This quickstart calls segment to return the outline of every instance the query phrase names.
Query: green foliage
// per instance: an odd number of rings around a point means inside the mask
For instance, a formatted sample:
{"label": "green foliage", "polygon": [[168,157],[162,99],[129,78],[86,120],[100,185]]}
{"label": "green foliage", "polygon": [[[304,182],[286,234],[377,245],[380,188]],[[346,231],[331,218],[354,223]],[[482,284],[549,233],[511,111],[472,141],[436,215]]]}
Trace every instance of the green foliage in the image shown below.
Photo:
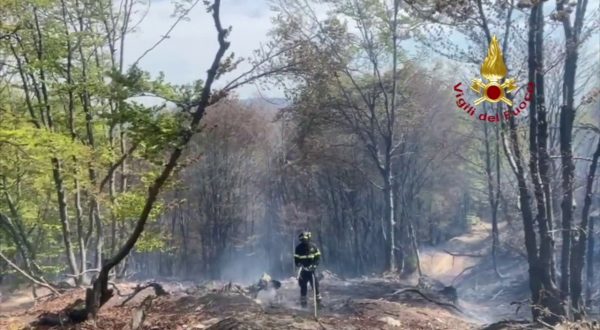
{"label": "green foliage", "polygon": [[[118,220],[123,221],[132,220],[136,220],[139,215],[144,207],[146,195],[145,193],[129,191],[118,195],[115,199],[114,204],[114,214]],[[162,213],[163,207],[161,203],[157,203],[153,209],[150,214],[150,219],[156,219],[156,217]]]}
{"label": "green foliage", "polygon": [[167,247],[165,238],[161,237],[159,232],[144,231],[141,236],[139,240],[136,245],[136,251],[139,252],[164,251]]}
{"label": "green foliage", "polygon": [[[144,205],[150,181],[156,178],[170,148],[179,145],[181,136],[189,121],[188,111],[196,103],[203,86],[201,81],[188,85],[179,86],[168,83],[162,73],[155,77],[136,66],[121,69],[118,47],[125,18],[124,11],[109,7],[119,5],[110,1],[94,2],[44,0],[0,1],[0,63],[10,63],[10,67],[0,65],[0,212],[11,217],[15,228],[22,231],[44,273],[56,273],[64,270],[66,249],[64,237],[65,223],[70,226],[73,254],[78,255],[79,242],[85,239],[88,249],[92,249],[97,236],[92,211],[96,203],[106,231],[113,219],[126,231],[138,219]],[[159,234],[144,235],[138,249],[153,250],[165,247]],[[3,225],[0,229],[1,249],[13,252],[17,240]],[[148,95],[165,101],[165,105],[149,105],[145,99]],[[159,201],[149,216],[155,221],[163,210]],[[59,186],[64,194],[65,207],[62,213],[59,201]],[[114,164],[125,159],[123,167]],[[135,146],[135,151],[128,155],[128,149]],[[127,238],[127,231],[117,239]],[[144,3],[135,1],[133,7]]]}

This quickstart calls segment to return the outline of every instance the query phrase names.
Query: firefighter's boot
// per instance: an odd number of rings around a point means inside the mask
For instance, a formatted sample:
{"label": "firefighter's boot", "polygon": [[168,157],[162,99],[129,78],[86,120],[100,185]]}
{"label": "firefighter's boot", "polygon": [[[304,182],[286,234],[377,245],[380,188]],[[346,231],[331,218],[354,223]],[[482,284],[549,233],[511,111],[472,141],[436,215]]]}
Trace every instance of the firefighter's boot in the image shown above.
{"label": "firefighter's boot", "polygon": [[300,301],[301,307],[305,308],[306,306],[307,308],[307,297],[305,296],[301,296]]}

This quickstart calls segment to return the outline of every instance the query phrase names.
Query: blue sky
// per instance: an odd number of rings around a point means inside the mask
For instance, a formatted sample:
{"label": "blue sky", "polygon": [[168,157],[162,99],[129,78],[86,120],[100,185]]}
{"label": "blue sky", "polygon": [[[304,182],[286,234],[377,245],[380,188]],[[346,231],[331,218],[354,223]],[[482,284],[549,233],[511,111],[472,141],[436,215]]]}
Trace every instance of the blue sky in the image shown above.
{"label": "blue sky", "polygon": [[[164,41],[161,45],[146,56],[140,63],[142,68],[154,74],[163,71],[168,81],[179,84],[191,82],[199,78],[204,78],[206,70],[210,64],[218,46],[212,19],[201,2],[189,15],[190,20],[180,23],[171,34],[170,38]],[[251,56],[252,51],[268,40],[267,34],[271,26],[271,18],[273,14],[270,10],[268,0],[222,0],[221,13],[222,22],[224,26],[234,26],[230,38],[231,44],[230,51],[241,57]],[[175,19],[171,16],[173,9],[173,3],[168,0],[151,0],[150,9],[145,19],[139,26],[137,32],[129,37],[126,48],[126,62],[131,63],[159,39],[169,28]],[[261,94],[268,97],[281,97],[283,92],[276,90],[262,90],[258,93],[257,86],[247,85],[238,90],[240,97],[256,97]],[[590,0],[588,6],[588,15],[598,8],[600,0]],[[597,34],[587,46],[593,49],[599,49],[600,41]],[[547,7],[554,7],[554,1],[548,1]],[[243,64],[238,69],[243,70],[249,67]],[[562,29],[557,29],[556,33],[562,33]],[[412,48],[412,44],[404,44]],[[227,80],[227,76],[222,79]]]}
{"label": "blue sky", "polygon": [[[162,70],[165,74],[167,81],[174,83],[186,83],[205,77],[205,73],[211,62],[218,46],[212,19],[205,9],[201,1],[189,15],[190,20],[181,22],[172,33],[169,39],[165,40],[159,47],[144,57],[140,64],[143,69],[155,74]],[[223,0],[221,14],[223,26],[234,26],[229,39],[231,43],[230,51],[241,57],[246,57],[251,55],[254,49],[267,40],[267,33],[271,25],[269,5],[266,0]],[[126,62],[130,63],[134,61],[166,32],[174,21],[172,16],[173,6],[170,0],[152,0],[149,12],[136,33],[128,38],[126,49]],[[238,90],[240,96],[247,97],[258,96],[255,86],[249,85]],[[280,96],[281,92],[276,92],[272,96]],[[240,70],[247,66],[241,65]],[[264,92],[270,95],[269,90]]]}

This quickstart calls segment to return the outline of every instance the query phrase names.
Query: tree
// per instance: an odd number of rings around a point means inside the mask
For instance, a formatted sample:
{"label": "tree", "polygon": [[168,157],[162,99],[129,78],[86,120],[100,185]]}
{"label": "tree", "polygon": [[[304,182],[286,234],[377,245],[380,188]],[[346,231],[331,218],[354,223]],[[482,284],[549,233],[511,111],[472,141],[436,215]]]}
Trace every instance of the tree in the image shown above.
{"label": "tree", "polygon": [[[571,21],[571,10],[566,9],[564,1],[558,0],[556,4],[556,19],[562,22],[565,40],[565,61],[563,81],[563,96],[560,117],[560,143],[563,197],[561,204],[562,214],[562,230],[563,242],[561,264],[561,289],[565,299],[569,298],[578,318],[582,314],[581,295],[581,274],[585,249],[585,242],[578,243],[577,240],[572,240],[573,202],[574,174],[575,169],[572,152],[572,134],[576,108],[574,106],[575,84],[580,45],[582,41],[582,33],[587,5],[587,0],[576,1],[573,25]],[[582,254],[576,256],[571,253],[579,249],[580,244]],[[587,223],[582,223],[579,231],[586,231]]]}
{"label": "tree", "polygon": [[220,0],[216,0],[208,8],[212,14],[218,38],[219,46],[207,74],[198,103],[191,115],[191,120],[188,127],[177,142],[166,163],[158,176],[149,188],[143,210],[138,219],[134,230],[125,243],[112,258],[105,263],[99,273],[98,277],[93,283],[93,287],[86,292],[86,315],[90,314],[95,318],[98,309],[112,297],[112,290],[108,290],[108,277],[110,270],[126,257],[140,237],[156,200],[161,189],[174,170],[181,155],[194,134],[207,108],[221,99],[226,95],[212,92],[212,85],[222,72],[221,61],[230,44],[226,39],[229,30],[223,28],[220,19]]}
{"label": "tree", "polygon": [[[573,257],[571,263],[571,286],[572,302],[575,313],[575,318],[580,319],[585,315],[584,304],[582,296],[583,289],[582,282],[582,274],[584,266],[584,259],[586,255],[586,244],[588,244],[588,239],[592,242],[593,228],[593,222],[588,222],[592,200],[592,191],[598,163],[600,156],[600,140],[593,155],[587,176],[585,191],[585,196],[580,225],[577,231],[576,239],[572,251]],[[589,248],[587,261],[588,265],[588,270],[593,268],[592,260],[593,250],[593,243],[590,243]],[[588,282],[589,284],[593,277],[588,271]]]}
{"label": "tree", "polygon": [[[325,61],[326,72],[312,63],[306,63],[304,77],[319,75],[321,84],[332,83],[338,91],[340,99],[338,104],[331,104],[342,122],[353,132],[370,155],[369,159],[379,176],[376,186],[380,188],[384,197],[384,218],[387,226],[385,238],[387,245],[387,268],[393,272],[397,270],[396,243],[396,197],[394,193],[395,177],[393,172],[394,162],[403,142],[402,137],[397,135],[396,128],[399,124],[398,109],[400,103],[408,101],[398,87],[399,74],[398,29],[401,23],[399,15],[400,1],[396,0],[388,3],[344,1],[332,2],[333,16],[321,23],[310,6],[297,1],[280,1],[277,8],[280,13],[278,32],[280,36],[288,40],[302,40],[305,45],[302,50],[307,54],[296,53],[289,56],[309,55],[311,60],[320,57]],[[359,31],[358,35],[349,35],[336,16],[347,17],[357,24]],[[358,63],[352,63],[352,57],[365,56],[368,61],[361,63],[360,69],[356,71]],[[344,43],[355,46],[354,50],[344,47]],[[300,20],[301,14],[308,19]],[[314,35],[320,43],[314,42]]]}
{"label": "tree", "polygon": [[[55,219],[59,219],[60,236],[66,263],[77,284],[84,284],[84,275],[89,271],[95,271],[87,261],[91,254],[89,247],[94,244],[93,255],[96,268],[101,267],[105,229],[103,225],[105,217],[111,217],[114,226],[117,219],[110,213],[119,197],[115,193],[113,184],[116,177],[126,182],[127,173],[122,166],[128,159],[136,158],[145,167],[140,176],[149,174],[152,168],[149,150],[157,151],[164,148],[170,135],[176,135],[173,115],[153,115],[160,107],[146,107],[134,104],[129,99],[150,91],[162,95],[175,93],[175,88],[165,83],[160,76],[155,81],[135,66],[127,72],[113,69],[122,60],[125,35],[131,32],[127,27],[134,1],[123,1],[120,9],[113,11],[112,2],[88,2],[61,0],[41,3],[26,1],[7,4],[2,13],[4,20],[17,23],[0,43],[3,54],[7,54],[6,74],[2,78],[3,89],[14,101],[3,103],[3,117],[12,119],[4,123],[5,136],[13,146],[3,149],[3,181],[2,211],[8,210],[11,225],[2,226],[16,245],[24,247],[21,257],[26,256],[24,270],[35,277],[41,275],[36,264],[37,250],[54,250]],[[115,146],[116,127],[126,127],[133,146],[127,150]],[[53,264],[63,264],[56,255],[41,254]],[[47,198],[50,181],[55,194],[54,204]],[[121,38],[120,56],[115,56],[115,38]],[[143,135],[158,128],[163,134],[153,133],[152,138]],[[44,158],[53,168],[44,167],[39,161]],[[125,138],[125,129],[118,133],[122,143]],[[108,181],[110,188],[108,197],[103,189]],[[62,271],[61,267],[54,267],[53,274]],[[133,155],[138,146],[142,155]],[[49,150],[37,148],[45,145]]]}
{"label": "tree", "polygon": [[[551,205],[551,199],[549,187],[548,165],[549,159],[547,148],[547,140],[548,136],[546,116],[544,88],[543,61],[543,3],[537,3],[531,9],[529,24],[528,53],[528,72],[529,80],[535,83],[535,91],[531,100],[529,117],[530,121],[529,143],[530,157],[530,170],[537,210],[536,222],[538,223],[540,242],[537,270],[540,283],[539,301],[534,300],[534,305],[539,303],[540,307],[534,306],[534,308],[542,308],[537,312],[538,316],[554,323],[558,322],[560,317],[566,315],[566,311],[558,301],[560,294],[555,285],[554,260],[554,243],[551,233],[552,228]],[[543,308],[550,308],[550,315],[544,315]]]}

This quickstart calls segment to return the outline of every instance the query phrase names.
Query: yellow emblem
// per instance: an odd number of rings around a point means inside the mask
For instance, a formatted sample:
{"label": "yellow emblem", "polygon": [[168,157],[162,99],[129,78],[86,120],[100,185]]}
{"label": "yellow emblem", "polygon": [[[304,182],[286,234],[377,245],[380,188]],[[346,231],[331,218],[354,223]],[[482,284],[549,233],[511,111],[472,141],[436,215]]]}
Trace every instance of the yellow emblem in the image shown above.
{"label": "yellow emblem", "polygon": [[506,96],[506,92],[510,93],[517,89],[514,78],[506,79],[501,85],[500,82],[506,75],[507,71],[499,44],[496,36],[493,36],[489,46],[488,53],[481,66],[480,74],[489,81],[486,85],[481,79],[473,79],[472,82],[471,89],[482,96],[473,102],[477,105],[484,101],[496,103],[501,101],[512,107],[512,103]]}

